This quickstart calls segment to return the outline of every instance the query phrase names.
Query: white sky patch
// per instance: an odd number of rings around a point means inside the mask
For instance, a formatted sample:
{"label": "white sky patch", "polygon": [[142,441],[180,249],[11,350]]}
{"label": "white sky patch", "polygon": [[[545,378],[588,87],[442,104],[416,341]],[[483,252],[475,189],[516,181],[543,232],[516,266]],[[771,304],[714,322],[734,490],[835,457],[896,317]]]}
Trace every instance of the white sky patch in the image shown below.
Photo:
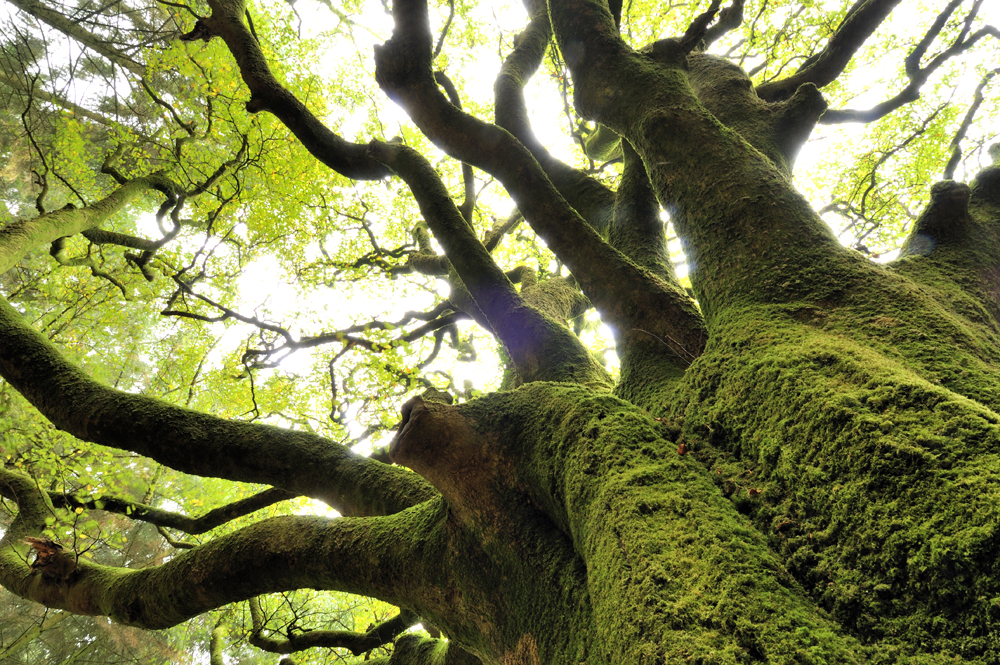
{"label": "white sky patch", "polygon": [[176,502],[170,499],[165,499],[160,502],[159,509],[170,512],[179,513],[184,514],[182,507]]}
{"label": "white sky patch", "polygon": [[293,514],[304,516],[318,516],[332,518],[340,517],[341,514],[324,503],[314,499],[305,498],[300,500],[302,502],[293,510]]}
{"label": "white sky patch", "polygon": [[138,216],[135,221],[136,229],[140,236],[148,239],[161,237],[162,235],[154,213],[143,213]]}

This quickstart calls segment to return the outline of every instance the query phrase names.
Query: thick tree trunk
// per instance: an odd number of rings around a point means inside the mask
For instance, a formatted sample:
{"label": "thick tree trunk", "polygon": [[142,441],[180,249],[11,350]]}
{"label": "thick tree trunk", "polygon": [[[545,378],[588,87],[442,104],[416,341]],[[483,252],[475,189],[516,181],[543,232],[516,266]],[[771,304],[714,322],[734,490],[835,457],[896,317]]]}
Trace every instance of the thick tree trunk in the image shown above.
{"label": "thick tree trunk", "polygon": [[[825,106],[812,83],[764,102],[739,69],[665,39],[641,54],[624,46],[606,1],[550,0],[551,26],[573,74],[579,111],[622,137],[625,174],[609,219],[610,194],[567,174],[524,132],[517,104],[497,112],[528,144],[449,105],[432,76],[426,2],[396,0],[394,37],[376,52],[378,82],[443,150],[496,176],[513,195],[528,222],[574,272],[586,295],[615,326],[624,367],[617,387],[569,329],[530,303],[530,286],[518,292],[476,237],[431,166],[414,151],[397,144],[354,145],[315,129],[318,122],[273,79],[235,0],[217,1],[201,27],[227,40],[253,92],[252,108],[276,113],[327,163],[359,178],[394,172],[408,183],[481,322],[501,339],[524,385],[455,406],[414,398],[403,407],[402,425],[389,450],[393,461],[420,475],[362,458],[317,437],[225,421],[98,386],[66,363],[6,305],[0,306],[0,373],[57,425],[88,439],[151,456],[183,471],[268,483],[323,499],[359,517],[340,519],[284,518],[258,523],[178,556],[159,568],[126,572],[86,564],[55,581],[24,565],[21,537],[37,535],[51,506],[29,479],[3,470],[0,488],[21,510],[0,548],[0,578],[9,589],[47,604],[157,628],[259,593],[305,587],[365,593],[391,601],[440,628],[453,644],[407,635],[399,640],[389,665],[481,662],[493,665],[715,663],[1000,662],[1000,303],[1000,164],[985,170],[974,185],[938,184],[898,263],[881,267],[840,245],[788,179],[796,150]],[[692,261],[697,307],[678,287],[664,257],[657,203],[670,210]],[[94,223],[69,213],[36,219],[0,236],[0,256]],[[535,55],[548,39],[547,26],[535,23]]]}

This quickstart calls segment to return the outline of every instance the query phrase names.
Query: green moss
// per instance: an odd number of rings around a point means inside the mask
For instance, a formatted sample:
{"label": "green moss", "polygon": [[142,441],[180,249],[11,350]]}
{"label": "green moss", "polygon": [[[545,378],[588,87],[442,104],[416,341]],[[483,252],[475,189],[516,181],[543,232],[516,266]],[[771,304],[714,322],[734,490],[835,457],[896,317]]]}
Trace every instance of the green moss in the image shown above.
{"label": "green moss", "polygon": [[[1000,565],[1000,418],[989,409],[940,385],[947,363],[956,363],[990,390],[996,383],[971,351],[975,336],[964,338],[956,321],[927,315],[935,303],[923,300],[924,335],[874,342],[872,328],[883,324],[846,309],[802,323],[799,311],[758,308],[732,311],[718,318],[713,343],[687,374],[687,399],[676,407],[673,417],[684,419],[684,441],[707,466],[737,508],[749,516],[812,596],[848,629],[873,647],[872,658],[890,663],[888,653],[907,654],[923,663],[959,656],[966,662],[995,662],[1000,653],[995,625],[1000,617]],[[897,328],[907,329],[911,324],[905,312],[889,309]]]}
{"label": "green moss", "polygon": [[461,407],[483,433],[495,438],[514,484],[568,537],[585,568],[586,586],[593,609],[593,623],[586,628],[591,662],[630,663],[854,662],[857,645],[817,610],[768,548],[767,542],[723,497],[703,466],[691,457],[678,455],[676,445],[666,439],[664,426],[639,409],[612,396],[571,385],[534,383],[511,392],[492,395]]}

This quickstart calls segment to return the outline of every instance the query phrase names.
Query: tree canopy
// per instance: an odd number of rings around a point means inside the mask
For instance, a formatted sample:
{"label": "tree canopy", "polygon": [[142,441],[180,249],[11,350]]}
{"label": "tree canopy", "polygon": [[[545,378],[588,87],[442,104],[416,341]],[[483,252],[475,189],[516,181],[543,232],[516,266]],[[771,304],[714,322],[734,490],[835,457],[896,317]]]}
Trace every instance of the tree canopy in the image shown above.
{"label": "tree canopy", "polygon": [[0,41],[0,662],[373,662],[387,665],[601,663],[988,663],[1000,661],[1000,96],[1000,8],[982,0],[739,0],[668,4],[617,0],[244,2],[6,0]]}

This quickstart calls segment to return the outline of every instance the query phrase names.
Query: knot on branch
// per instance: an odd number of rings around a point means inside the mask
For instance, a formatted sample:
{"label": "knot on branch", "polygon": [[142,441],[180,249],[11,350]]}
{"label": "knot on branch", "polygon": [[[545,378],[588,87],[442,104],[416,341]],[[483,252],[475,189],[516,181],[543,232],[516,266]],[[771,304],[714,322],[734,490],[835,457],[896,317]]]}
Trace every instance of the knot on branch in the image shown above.
{"label": "knot on branch", "polygon": [[194,41],[201,40],[207,42],[214,36],[214,34],[204,20],[198,19],[190,32],[183,34],[178,38],[182,41]]}
{"label": "knot on branch", "polygon": [[442,494],[453,508],[486,497],[495,476],[497,461],[487,450],[484,438],[476,432],[458,407],[441,401],[433,401],[435,396],[416,396],[404,404],[401,410],[402,419],[400,427],[389,448],[389,453],[393,462],[410,468],[431,482]]}
{"label": "knot on branch", "polygon": [[29,567],[34,572],[38,572],[47,580],[63,583],[70,581],[77,571],[77,563],[75,555],[66,552],[61,545],[47,538],[24,537],[23,541],[36,551],[36,557]]}
{"label": "knot on branch", "polygon": [[930,193],[930,202],[916,222],[900,253],[900,257],[915,255],[929,255],[936,247],[959,239],[965,236],[969,227],[969,203],[971,190],[967,184],[948,180],[933,184]]}

